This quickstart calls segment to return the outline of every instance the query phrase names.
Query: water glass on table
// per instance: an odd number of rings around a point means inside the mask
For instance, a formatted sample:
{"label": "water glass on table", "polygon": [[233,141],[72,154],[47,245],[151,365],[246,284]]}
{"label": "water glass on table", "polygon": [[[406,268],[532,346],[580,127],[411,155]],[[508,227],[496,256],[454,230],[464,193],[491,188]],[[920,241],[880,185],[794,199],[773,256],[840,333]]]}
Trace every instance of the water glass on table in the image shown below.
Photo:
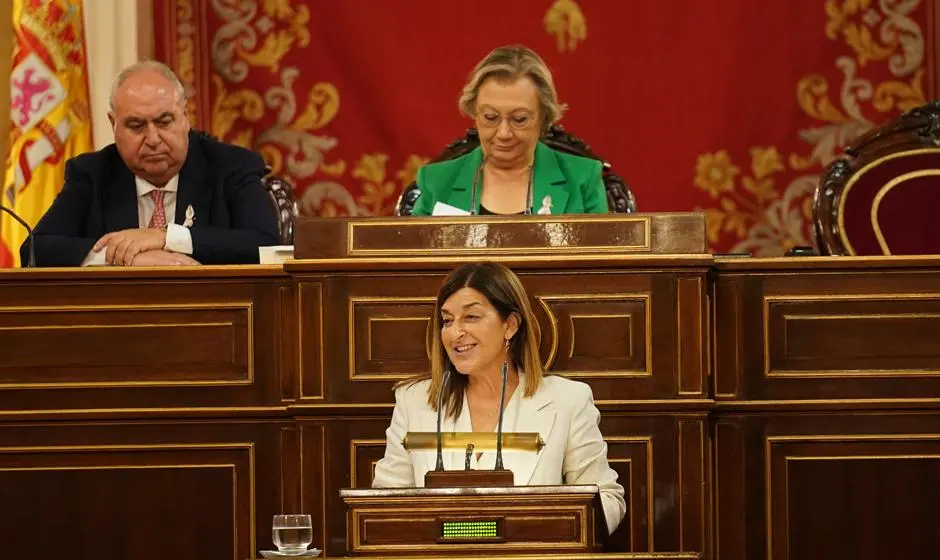
{"label": "water glass on table", "polygon": [[272,530],[273,541],[281,554],[300,554],[305,552],[313,540],[312,520],[310,514],[291,514],[287,515],[275,515],[273,519]]}

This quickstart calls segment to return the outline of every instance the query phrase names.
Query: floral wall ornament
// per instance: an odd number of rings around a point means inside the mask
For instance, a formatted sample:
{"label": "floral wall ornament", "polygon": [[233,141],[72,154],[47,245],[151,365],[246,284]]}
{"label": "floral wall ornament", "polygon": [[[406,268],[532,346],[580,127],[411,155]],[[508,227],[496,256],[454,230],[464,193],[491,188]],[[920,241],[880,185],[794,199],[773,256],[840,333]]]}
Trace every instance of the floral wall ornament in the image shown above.
{"label": "floral wall ornament", "polygon": [[316,215],[390,215],[401,190],[413,180],[420,165],[464,133],[469,123],[453,103],[471,68],[495,45],[517,42],[535,49],[551,68],[562,99],[568,106],[563,126],[592,145],[631,186],[643,211],[705,211],[713,250],[742,250],[777,256],[790,246],[811,243],[809,200],[822,169],[841,155],[846,145],[875,126],[935,95],[926,65],[924,32],[932,16],[923,0],[823,0],[815,10],[793,10],[789,3],[755,3],[751,0],[683,4],[680,10],[664,10],[655,3],[588,0],[476,0],[468,18],[450,3],[421,0],[316,2],[309,0],[162,0],[154,3],[156,55],[177,70],[193,95],[188,110],[193,122],[225,140],[259,152],[273,171],[293,183],[302,213]]}
{"label": "floral wall ornament", "polygon": [[546,33],[554,36],[556,40],[556,45],[559,52],[574,51],[579,43],[587,38],[587,25],[586,18],[575,0],[555,0],[546,13],[543,20]]}
{"label": "floral wall ornament", "polygon": [[[809,154],[790,153],[785,166],[776,146],[750,147],[751,174],[735,182],[738,170],[726,150],[701,154],[696,163],[693,184],[708,193],[719,204],[705,209],[709,242],[714,246],[721,245],[726,237],[733,239],[732,251],[750,252],[759,256],[776,256],[795,246],[812,245],[812,198],[822,170],[839,156],[844,148],[873,127],[880,113],[902,112],[926,103],[923,86],[925,41],[920,25],[910,16],[921,0],[889,3],[883,0],[828,0],[824,8],[828,19],[824,31],[829,41],[841,40],[850,52],[837,57],[834,62],[843,80],[835,89],[821,73],[812,73],[801,78],[796,85],[796,103],[813,124],[796,132],[802,142],[810,146]],[[865,73],[872,72],[877,64],[883,65],[894,78],[874,83]]]}

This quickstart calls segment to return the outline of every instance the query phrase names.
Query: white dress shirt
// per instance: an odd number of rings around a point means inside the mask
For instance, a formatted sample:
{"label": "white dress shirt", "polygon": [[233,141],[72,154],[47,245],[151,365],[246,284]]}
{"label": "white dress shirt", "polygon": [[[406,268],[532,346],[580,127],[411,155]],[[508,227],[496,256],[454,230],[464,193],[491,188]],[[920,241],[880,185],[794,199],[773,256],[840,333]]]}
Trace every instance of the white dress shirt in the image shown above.
{"label": "white dress shirt", "polygon": [[[179,178],[178,174],[168,181],[162,189],[165,193],[164,198],[164,206],[167,224],[166,239],[163,250],[191,255],[193,251],[191,233],[189,228],[175,223],[176,206]],[[138,224],[141,229],[147,229],[151,220],[156,206],[150,192],[158,188],[148,182],[135,176],[135,181],[137,196]],[[92,266],[105,265],[106,247],[97,252],[92,251],[88,254],[81,266]]]}

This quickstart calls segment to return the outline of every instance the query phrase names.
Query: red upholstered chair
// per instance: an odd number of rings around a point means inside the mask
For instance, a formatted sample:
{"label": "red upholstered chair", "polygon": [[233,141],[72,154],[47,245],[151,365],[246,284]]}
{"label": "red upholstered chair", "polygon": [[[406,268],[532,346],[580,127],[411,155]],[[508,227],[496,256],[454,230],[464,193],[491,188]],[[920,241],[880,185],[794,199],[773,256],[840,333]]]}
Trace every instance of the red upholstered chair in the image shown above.
{"label": "red upholstered chair", "polygon": [[[613,172],[610,164],[595,154],[585,142],[568,132],[562,126],[555,124],[551,128],[541,140],[547,145],[556,150],[570,154],[598,160],[602,162],[602,177],[607,194],[608,204],[611,213],[633,213],[637,212],[635,198],[629,187],[622,178]],[[454,159],[471,151],[479,145],[479,139],[476,129],[470,128],[464,136],[452,142],[432,161],[436,162]],[[396,204],[395,214],[399,216],[411,215],[414,205],[421,193],[416,183],[412,182],[403,191]]]}
{"label": "red upholstered chair", "polygon": [[934,102],[910,111],[892,122],[867,133],[846,149],[846,157],[833,162],[825,171],[815,193],[814,208],[814,229],[820,253],[834,255],[885,255],[940,254],[940,102]]}

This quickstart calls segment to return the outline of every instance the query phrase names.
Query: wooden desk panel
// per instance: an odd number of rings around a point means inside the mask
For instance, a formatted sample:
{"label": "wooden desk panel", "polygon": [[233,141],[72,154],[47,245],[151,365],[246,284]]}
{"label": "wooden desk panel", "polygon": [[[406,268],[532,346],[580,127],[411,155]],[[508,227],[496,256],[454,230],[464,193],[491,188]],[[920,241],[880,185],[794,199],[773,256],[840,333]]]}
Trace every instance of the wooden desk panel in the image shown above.
{"label": "wooden desk panel", "polygon": [[712,293],[714,298],[715,406],[711,412],[714,461],[715,553],[722,560],[851,558],[867,560],[933,556],[938,547],[935,524],[940,483],[940,338],[940,257],[890,258],[718,259]]}
{"label": "wooden desk panel", "polygon": [[[606,543],[612,550],[641,552],[655,550],[704,550],[709,530],[708,511],[707,418],[706,413],[675,415],[636,415],[611,413],[603,415],[601,429],[607,443],[609,460],[626,492],[628,511],[625,521]],[[326,484],[305,484],[301,501],[314,516],[315,533],[328,535],[325,548],[330,555],[345,553],[346,523],[344,504],[336,492],[323,492],[324,487],[370,487],[375,464],[384,454],[388,416],[380,415],[373,418],[300,419],[303,463],[307,473],[316,473],[314,483],[323,475]]]}
{"label": "wooden desk panel", "polygon": [[297,259],[367,259],[375,257],[407,260],[432,256],[471,256],[479,258],[513,255],[549,255],[554,259],[561,253],[635,255],[664,254],[704,254],[707,250],[705,213],[656,213],[652,214],[550,215],[512,216],[466,216],[456,220],[445,216],[375,217],[337,218],[331,219],[300,217],[295,222],[295,253]]}
{"label": "wooden desk panel", "polygon": [[[940,355],[930,341],[938,339],[940,259],[777,259],[719,260],[714,268],[699,258],[566,257],[563,266],[545,258],[501,258],[524,278],[543,330],[542,356],[554,370],[591,383],[601,412],[611,460],[628,489],[630,522],[611,539],[619,548],[637,550],[692,550],[710,557],[714,540],[722,559],[840,556],[821,535],[837,543],[869,543],[858,558],[884,556],[888,533],[907,539],[893,550],[921,558],[937,548],[932,536],[936,480]],[[255,491],[233,490],[204,531],[249,558],[251,545],[234,544],[234,521],[254,498],[256,548],[270,546],[270,515],[277,511],[313,513],[316,540],[333,555],[345,553],[345,515],[338,488],[367,485],[383,448],[395,380],[428,367],[424,339],[432,299],[443,276],[460,258],[408,262],[288,263],[288,273],[273,267],[208,267],[189,270],[5,271],[0,274],[0,392],[0,492],[3,498],[27,503],[49,487],[71,500],[52,520],[83,519],[121,504],[129,513],[189,524],[214,514],[193,505],[191,515],[174,508],[202,492],[216,502],[231,485],[230,463],[240,486],[248,478],[243,451],[211,446],[253,441],[256,450]],[[134,333],[144,329],[182,349],[175,353],[157,352]],[[99,447],[91,451],[38,452],[41,446]],[[108,354],[91,351],[99,345],[120,345]],[[153,447],[171,443],[198,446],[163,450]],[[155,510],[134,509],[137,501],[153,502]],[[249,313],[231,303],[251,302]],[[90,502],[94,490],[104,503]]]}
{"label": "wooden desk panel", "polygon": [[0,275],[0,348],[4,348],[0,368],[0,411],[35,411],[39,410],[222,407],[248,407],[280,404],[280,352],[281,290],[290,286],[280,270],[255,268],[244,272],[238,269],[211,270],[202,276],[186,274],[153,278],[149,271],[9,271]]}
{"label": "wooden desk panel", "polygon": [[[664,270],[612,271],[589,269],[569,272],[522,270],[519,275],[529,292],[542,335],[540,351],[544,362],[551,371],[590,383],[600,403],[639,400],[703,399],[707,397],[707,298],[706,269],[676,272]],[[404,272],[394,275],[339,271],[329,274],[305,274],[297,278],[298,312],[302,325],[300,335],[300,402],[347,403],[370,405],[392,403],[392,388],[398,381],[429,372],[427,333],[436,294],[445,272]]]}
{"label": "wooden desk panel", "polygon": [[834,268],[841,258],[817,260],[791,259],[790,269],[768,268],[767,260],[717,262],[719,272],[714,286],[716,353],[716,400],[729,403],[748,402],[878,400],[916,399],[921,402],[940,400],[940,284],[940,261],[932,268],[925,266],[932,261],[920,260],[921,269],[911,270],[908,265],[891,267],[885,262],[872,261],[868,268],[855,261],[853,269],[824,268],[825,260]]}
{"label": "wooden desk panel", "polygon": [[909,558],[930,558],[940,546],[940,534],[935,529],[940,510],[940,412],[930,412],[897,414],[870,412],[861,413],[784,415],[764,414],[721,415],[715,422],[715,446],[716,554],[723,560],[798,558],[802,560]]}
{"label": "wooden desk panel", "polygon": [[259,547],[271,547],[270,517],[282,509],[283,488],[296,483],[283,477],[280,433],[283,422],[241,422],[233,421],[169,422],[117,422],[0,424],[0,500],[6,513],[0,526],[4,557],[59,558],[65,548],[71,558],[119,559],[212,558],[239,560],[253,556]]}

